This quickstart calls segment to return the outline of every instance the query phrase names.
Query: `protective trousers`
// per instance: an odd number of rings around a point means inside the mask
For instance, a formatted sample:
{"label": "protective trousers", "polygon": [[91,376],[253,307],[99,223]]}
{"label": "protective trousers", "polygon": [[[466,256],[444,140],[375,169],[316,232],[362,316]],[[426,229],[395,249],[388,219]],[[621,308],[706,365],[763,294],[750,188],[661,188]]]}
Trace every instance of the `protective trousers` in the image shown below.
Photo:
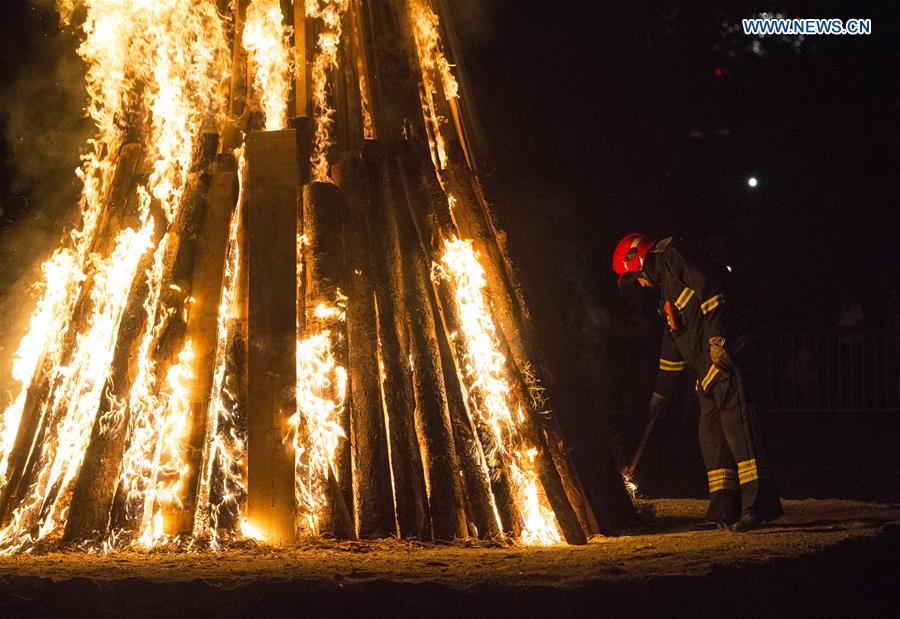
{"label": "protective trousers", "polygon": [[755,511],[768,520],[778,517],[782,512],[778,491],[770,464],[764,450],[759,429],[757,406],[747,398],[747,382],[739,368],[735,367],[726,373],[705,392],[700,391],[699,441],[708,478],[710,502],[706,517],[710,521],[734,522],[743,514]]}

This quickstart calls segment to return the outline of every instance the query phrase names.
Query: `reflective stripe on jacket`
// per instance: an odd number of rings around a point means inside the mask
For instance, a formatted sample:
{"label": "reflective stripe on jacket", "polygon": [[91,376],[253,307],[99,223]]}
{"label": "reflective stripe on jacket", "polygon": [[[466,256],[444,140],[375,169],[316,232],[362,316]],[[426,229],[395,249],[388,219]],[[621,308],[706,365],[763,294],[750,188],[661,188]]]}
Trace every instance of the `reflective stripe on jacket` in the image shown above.
{"label": "reflective stripe on jacket", "polygon": [[662,341],[656,392],[670,396],[690,368],[696,374],[699,389],[706,391],[720,378],[721,371],[712,364],[709,353],[709,338],[724,337],[728,341],[737,336],[729,325],[730,312],[729,299],[722,277],[716,274],[717,269],[701,259],[696,258],[681,239],[670,237],[658,242],[648,254],[644,268],[645,273],[659,289],[662,303],[670,300],[676,315],[677,331],[667,327]]}

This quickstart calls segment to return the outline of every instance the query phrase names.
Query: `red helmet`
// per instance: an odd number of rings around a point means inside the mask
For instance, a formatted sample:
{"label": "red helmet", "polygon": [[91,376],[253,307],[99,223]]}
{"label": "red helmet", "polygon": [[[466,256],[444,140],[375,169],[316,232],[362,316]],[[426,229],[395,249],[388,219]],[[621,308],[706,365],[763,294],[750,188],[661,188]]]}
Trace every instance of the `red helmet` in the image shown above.
{"label": "red helmet", "polygon": [[656,240],[646,235],[639,233],[630,233],[620,240],[614,251],[612,261],[612,267],[621,282],[623,276],[628,273],[639,273],[643,268],[645,258],[648,252],[655,244]]}

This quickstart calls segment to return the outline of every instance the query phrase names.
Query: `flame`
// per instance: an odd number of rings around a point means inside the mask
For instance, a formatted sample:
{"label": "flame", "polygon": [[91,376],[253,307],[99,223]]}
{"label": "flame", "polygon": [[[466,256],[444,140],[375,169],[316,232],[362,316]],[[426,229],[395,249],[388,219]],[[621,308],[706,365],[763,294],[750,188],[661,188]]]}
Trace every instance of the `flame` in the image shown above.
{"label": "flame", "polygon": [[[15,376],[22,388],[3,417],[3,457],[20,422],[27,386],[39,379],[40,368],[48,368],[51,391],[42,403],[41,422],[48,430],[40,447],[38,473],[0,536],[3,546],[14,549],[52,534],[66,518],[72,482],[80,471],[109,371],[119,325],[141,257],[149,250],[154,228],[172,221],[180,208],[199,137],[207,123],[220,123],[221,100],[220,75],[229,57],[220,17],[211,3],[182,0],[86,0],[60,2],[62,18],[71,18],[81,6],[83,40],[78,50],[87,67],[88,114],[98,129],[77,172],[83,183],[80,223],[44,266],[42,293],[16,357]],[[98,254],[96,239],[120,148],[128,126],[143,132],[151,172],[138,193],[138,227],[117,231],[110,256]],[[168,316],[157,316],[162,259],[168,236],[164,236],[154,253],[154,265],[147,277],[149,328],[139,350],[149,352],[148,338],[155,336]],[[114,403],[114,414],[124,414],[123,406],[160,405],[147,354],[139,355],[144,377],[135,384],[149,390],[127,402]],[[73,309],[85,293],[85,320],[73,322]],[[161,223],[149,214],[157,206],[167,220]],[[149,439],[157,438],[162,426],[150,426]]]}
{"label": "flame", "polygon": [[447,163],[446,140],[442,132],[447,119],[438,112],[436,97],[439,83],[446,100],[450,101],[458,97],[459,87],[451,66],[443,51],[439,31],[439,19],[432,9],[428,0],[410,0],[409,5],[410,17],[422,79],[420,90],[420,99],[427,131],[429,135],[432,157],[436,168],[445,170]]}
{"label": "flame", "polygon": [[631,476],[626,473],[622,475],[625,487],[633,503],[636,505],[639,503],[638,487]]}
{"label": "flame", "polygon": [[[76,173],[82,184],[78,224],[43,265],[41,280],[34,288],[38,299],[13,360],[14,394],[0,421],[0,488],[13,470],[9,461],[32,388],[47,387],[34,412],[40,436],[27,455],[35,464],[0,536],[0,552],[16,552],[60,532],[69,512],[72,490],[96,428],[102,435],[124,426],[125,446],[118,477],[117,530],[110,530],[102,548],[153,547],[173,541],[168,515],[181,509],[190,472],[187,447],[192,421],[194,346],[191,340],[170,339],[172,326],[191,317],[190,289],[173,282],[173,262],[181,246],[184,197],[203,171],[195,168],[202,133],[220,131],[225,123],[226,83],[231,61],[224,20],[211,0],[56,0],[61,19],[84,36],[78,50],[86,66],[87,112],[96,128]],[[555,543],[560,535],[535,471],[536,452],[519,431],[525,417],[508,384],[508,367],[484,295],[484,273],[469,242],[454,239],[447,243],[438,268],[454,285],[462,329],[452,337],[465,362],[465,385],[475,414],[492,433],[483,450],[487,458],[501,459],[509,472],[527,543]],[[339,444],[347,438],[341,425],[349,379],[337,352],[345,347],[346,300],[339,294],[315,306],[296,350],[297,390],[290,435],[296,454],[296,491],[300,528],[317,534]],[[194,537],[209,536],[214,547],[226,514],[241,536],[261,540],[261,533],[240,514],[245,497],[246,437],[229,349],[243,319],[236,304],[240,259],[238,233],[244,202],[245,161],[240,151],[238,207],[232,217],[217,327],[213,387],[208,408]],[[311,167],[315,181],[330,181],[328,152],[334,141],[334,111],[330,98],[347,11],[356,64],[365,138],[374,136],[358,0],[304,0],[306,18],[321,21],[310,69],[315,128]],[[252,89],[270,131],[287,127],[293,53],[279,0],[252,0],[238,44],[246,48],[252,72]],[[444,108],[455,103],[460,89],[441,45],[438,20],[428,0],[408,0],[409,16],[422,75],[420,96],[436,169],[447,166]],[[115,401],[102,400],[128,299],[140,300],[143,320],[135,341],[126,395]],[[108,197],[125,139],[142,143],[141,181],[127,205],[128,214],[104,234]],[[165,347],[180,349],[173,359]]]}
{"label": "flame", "polygon": [[323,182],[330,181],[330,172],[327,158],[328,150],[333,142],[332,134],[335,111],[329,101],[329,75],[338,68],[338,53],[342,32],[342,18],[347,10],[350,0],[305,0],[305,13],[308,19],[322,19],[322,29],[317,38],[316,51],[311,68],[312,96],[315,123],[314,148],[311,156],[312,176],[313,180]]}
{"label": "flame", "polygon": [[[196,513],[193,535],[197,539],[209,535],[212,547],[216,547],[223,510],[234,510],[240,524],[242,537],[253,537],[245,532],[245,518],[240,520],[240,510],[246,491],[243,472],[245,468],[246,428],[241,427],[237,420],[238,396],[234,383],[236,379],[228,366],[228,350],[239,324],[240,317],[236,301],[236,290],[240,266],[240,247],[238,241],[238,233],[244,207],[247,169],[244,146],[237,150],[239,187],[237,205],[230,221],[228,247],[217,321],[217,337],[212,391],[207,415],[205,448],[197,499],[198,509]],[[214,468],[221,474],[220,485],[215,500],[211,496],[210,487]]]}
{"label": "flame", "polygon": [[191,366],[194,356],[191,339],[187,339],[175,363],[167,371],[166,389],[163,398],[165,411],[161,418],[162,426],[158,431],[153,462],[154,466],[148,486],[153,489],[145,491],[144,498],[143,519],[137,546],[152,547],[166,541],[164,510],[182,507],[181,498],[184,491],[183,485],[189,472],[189,466],[185,458],[190,427],[190,389],[193,376]]}
{"label": "flame", "polygon": [[428,78],[433,84],[433,75],[438,76],[444,95],[448,100],[457,98],[459,94],[459,85],[453,73],[451,65],[444,54],[439,32],[439,19],[432,9],[429,0],[410,0],[410,10],[412,15],[414,35],[423,72],[428,74]]}
{"label": "flame", "polygon": [[[80,206],[80,223],[63,241],[62,245],[42,266],[43,280],[34,287],[41,293],[25,334],[14,356],[13,378],[19,385],[17,395],[3,413],[0,450],[0,483],[6,480],[6,460],[18,430],[26,399],[28,386],[38,378],[37,372],[42,362],[51,367],[59,366],[63,343],[63,334],[67,331],[72,311],[87,277],[86,268],[104,206],[103,198],[108,190],[115,167],[115,157],[122,142],[121,118],[127,105],[125,95],[134,86],[134,78],[127,78],[125,69],[129,59],[129,41],[131,28],[126,10],[118,3],[108,3],[104,10],[97,12],[89,10],[82,28],[86,37],[77,50],[86,63],[89,101],[86,112],[97,128],[96,136],[87,142],[88,148],[76,173],[83,184]],[[74,11],[74,0],[60,2],[60,13],[66,24]]]}
{"label": "flame", "polygon": [[346,369],[337,362],[333,348],[333,342],[343,328],[345,316],[343,307],[318,305],[315,314],[331,324],[333,329],[325,328],[297,343],[296,360],[297,377],[296,410],[290,421],[295,452],[295,489],[300,515],[300,529],[313,535],[319,532],[321,510],[326,505],[329,474],[336,474],[335,455],[340,441],[347,438],[341,424],[341,415],[346,404],[348,377]]}
{"label": "flame", "polygon": [[242,41],[253,70],[253,90],[260,100],[265,119],[265,130],[270,131],[285,129],[288,125],[288,103],[291,86],[293,51],[290,40],[290,29],[284,25],[280,0],[253,0],[247,9]]}
{"label": "flame", "polygon": [[240,521],[240,533],[243,538],[248,539],[252,539],[258,541],[265,541],[265,535],[262,529],[254,525],[246,518],[242,518]]}
{"label": "flame", "polygon": [[367,140],[375,139],[375,133],[374,122],[372,117],[370,93],[364,51],[364,40],[362,35],[361,18],[361,7],[360,0],[354,0],[352,8],[352,19],[351,23],[353,40],[356,47],[356,67],[358,79],[361,109],[363,121],[363,137]]}
{"label": "flame", "polygon": [[41,412],[51,429],[41,446],[37,478],[29,489],[28,494],[12,514],[11,522],[0,534],[0,541],[7,550],[17,550],[48,535],[64,520],[68,507],[66,491],[79,472],[84,452],[89,441],[102,390],[108,375],[119,324],[127,297],[115,294],[123,287],[127,289],[135,275],[140,258],[149,247],[153,227],[152,220],[141,230],[127,229],[119,234],[113,254],[97,267],[91,297],[93,309],[87,329],[79,335],[76,348],[69,363],[54,368],[54,387]]}
{"label": "flame", "polygon": [[471,411],[492,431],[491,444],[483,446],[486,458],[502,460],[509,469],[515,501],[523,517],[522,542],[534,544],[551,544],[560,542],[559,531],[552,511],[540,493],[534,461],[537,451],[527,444],[518,427],[524,420],[524,412],[513,404],[507,373],[508,362],[501,350],[495,325],[485,301],[485,286],[484,271],[469,240],[452,239],[444,243],[444,251],[436,268],[436,276],[449,278],[455,288],[456,307],[460,321],[460,332],[452,334],[453,342],[462,349],[465,368],[464,384],[469,396]]}

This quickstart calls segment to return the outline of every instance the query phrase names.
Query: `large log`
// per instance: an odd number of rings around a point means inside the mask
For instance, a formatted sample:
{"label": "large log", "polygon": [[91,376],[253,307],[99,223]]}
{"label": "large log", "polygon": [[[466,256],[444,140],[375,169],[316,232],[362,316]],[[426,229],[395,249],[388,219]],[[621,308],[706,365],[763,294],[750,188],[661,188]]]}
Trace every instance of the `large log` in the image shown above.
{"label": "large log", "polygon": [[[386,247],[387,236],[385,214],[386,195],[393,195],[392,188],[383,186],[390,178],[385,174],[383,149],[377,142],[366,142],[363,153],[369,182],[370,206],[369,220],[372,226],[373,256],[371,272],[377,300],[378,334],[383,370],[382,385],[389,436],[391,465],[397,520],[400,537],[424,539],[430,537],[430,517],[425,479],[415,423],[415,398],[411,381],[412,371],[408,364],[409,357],[405,334],[405,327],[396,308],[405,306],[402,299],[402,281],[396,281],[392,275],[400,276],[399,254]],[[398,328],[402,331],[402,343]]]}
{"label": "large log", "polygon": [[527,377],[525,399],[530,408],[537,408],[542,414],[533,416],[546,435],[549,449],[564,484],[569,501],[576,510],[582,527],[587,535],[597,532],[597,522],[572,465],[564,448],[560,429],[555,416],[545,412],[550,405],[540,397],[536,403],[530,395],[541,396],[534,388],[552,386],[549,376],[542,370],[546,365],[534,340],[534,334],[520,288],[517,283],[511,263],[496,238],[496,231],[489,219],[481,198],[475,192],[471,173],[460,160],[459,150],[450,148],[451,164],[441,173],[448,190],[455,198],[453,216],[463,238],[472,239],[473,247],[482,257],[481,263],[485,269],[487,286],[494,316],[510,347],[511,359],[520,375]]}
{"label": "large log", "polygon": [[[329,335],[331,351],[338,366],[346,370],[348,366],[348,353],[345,321],[340,315],[343,311],[346,287],[346,271],[342,238],[344,222],[344,207],[340,189],[332,183],[313,182],[304,187],[303,206],[303,221],[305,244],[303,255],[306,316],[305,338],[314,337],[327,331]],[[333,459],[334,467],[329,472],[328,484],[331,490],[325,510],[320,519],[320,532],[346,538],[355,537],[355,527],[352,521],[346,522],[344,516],[353,501],[352,494],[353,488],[350,444],[350,408],[345,401],[339,412],[339,424],[345,435],[338,440]],[[346,394],[337,392],[337,385],[332,385],[329,397],[334,401],[345,400]]]}
{"label": "large log", "polygon": [[[458,236],[446,197],[436,183],[423,182],[423,174],[428,174],[426,167],[417,163],[407,150],[398,159],[407,202],[418,232],[420,243],[432,263],[436,263],[445,240]],[[504,532],[517,537],[521,532],[521,516],[516,505],[509,472],[505,462],[495,454],[496,448],[492,431],[485,423],[481,415],[472,415],[467,412],[467,420],[475,429],[477,439],[477,449],[489,471],[490,488]],[[445,334],[459,334],[462,329],[455,302],[455,294],[445,277],[432,277],[433,293]],[[458,335],[449,349],[456,377],[467,375],[465,352]],[[475,410],[480,410],[485,404],[478,391],[467,389],[467,396]],[[470,444],[465,436],[461,436],[465,444]],[[472,483],[473,489],[478,487],[477,483]]]}
{"label": "large log", "polygon": [[353,55],[349,62],[354,62],[355,79],[360,101],[360,111],[362,126],[362,135],[365,140],[374,140],[376,136],[372,115],[368,65],[370,56],[367,52],[368,43],[363,35],[363,10],[361,0],[352,0],[349,8]]}
{"label": "large log", "polygon": [[[13,510],[27,491],[37,465],[40,448],[53,416],[47,409],[47,399],[52,392],[56,364],[67,363],[75,350],[78,334],[82,331],[91,311],[91,292],[93,288],[93,274],[89,273],[87,279],[82,285],[65,333],[60,335],[61,343],[59,356],[55,357],[45,352],[38,366],[34,381],[28,386],[22,415],[16,437],[7,459],[6,484],[0,494],[0,524],[6,524]],[[91,246],[91,252],[107,258],[114,246],[114,240],[123,222],[128,198],[134,186],[134,177],[141,160],[141,147],[136,144],[125,144],[120,150],[117,166]]]}
{"label": "large log", "polygon": [[246,239],[247,263],[248,335],[248,493],[247,514],[250,524],[263,532],[267,541],[279,545],[291,543],[295,538],[294,452],[289,438],[289,420],[295,410],[294,392],[296,380],[294,354],[296,339],[296,248],[295,217],[297,164],[295,158],[295,137],[293,129],[275,132],[252,133],[247,136]]}
{"label": "large log", "polygon": [[[228,312],[227,332],[218,416],[213,418],[215,411],[211,408],[204,441],[203,468],[198,485],[197,507],[195,511],[193,534],[196,539],[209,535],[216,539],[222,531],[231,533],[240,531],[240,518],[246,504],[247,486],[246,448],[247,440],[247,373],[246,369],[247,349],[247,269],[245,192],[239,191],[237,209],[232,218],[232,225],[236,225],[236,236],[230,241],[225,260],[234,269],[230,305],[222,310]],[[246,187],[247,166],[238,164],[239,186]]]}
{"label": "large log", "polygon": [[477,107],[473,103],[466,66],[461,57],[459,40],[455,30],[448,0],[432,0],[432,5],[440,20],[443,49],[454,72],[458,85],[460,96],[449,101],[451,116],[468,165],[474,172],[478,170],[477,162],[479,157],[486,155],[488,150],[485,136],[479,120]]}
{"label": "large log", "polygon": [[[537,469],[545,492],[568,543],[584,543],[587,535],[578,520],[573,507],[564,489],[546,442],[545,436],[540,430],[541,411],[535,410],[531,402],[527,400],[528,392],[515,366],[510,361],[509,351],[505,351],[508,369],[518,390],[517,398],[528,414],[522,426],[523,433],[537,451],[536,460]],[[400,163],[408,200],[415,212],[432,214],[431,219],[446,223],[450,218],[448,199],[438,184],[432,168],[424,163],[425,157],[408,148],[401,154]],[[431,243],[438,250],[440,233],[435,226],[429,226],[429,217],[417,217],[420,224],[420,236],[424,243]],[[446,317],[453,317],[454,299],[449,290],[445,290],[443,281],[437,280],[438,291],[441,295]],[[447,327],[454,332],[459,330],[459,324],[451,324]],[[476,406],[482,405],[476,401]]]}
{"label": "large log", "polygon": [[191,289],[193,300],[189,311],[185,338],[191,340],[194,353],[192,369],[190,432],[188,446],[189,473],[184,485],[185,492],[178,507],[174,506],[166,515],[174,531],[187,534],[192,531],[201,469],[215,368],[218,333],[218,316],[222,290],[230,223],[237,197],[236,164],[231,156],[221,156],[211,176],[205,198],[206,207],[197,242]]}
{"label": "large log", "polygon": [[[552,508],[564,537],[569,544],[577,545],[586,543],[590,533],[586,531],[570,499],[561,475],[548,444],[548,434],[540,420],[542,412],[535,407],[535,402],[529,398],[529,385],[516,368],[507,363],[513,382],[512,396],[514,403],[512,408],[526,411],[525,419],[520,428],[527,443],[536,450],[534,461],[538,477],[545,494]],[[512,354],[504,334],[499,330],[497,339],[500,345],[500,351],[506,359],[510,359]]]}
{"label": "large log", "polygon": [[394,534],[396,528],[391,483],[391,473],[378,367],[378,340],[374,290],[371,273],[372,255],[370,248],[369,212],[365,166],[358,151],[345,158],[334,167],[335,180],[343,190],[346,208],[343,233],[347,284],[347,329],[350,390],[352,464],[353,468],[353,497],[358,535],[362,537],[384,537]]}
{"label": "large log", "polygon": [[[460,475],[464,491],[466,512],[470,525],[470,535],[489,539],[501,533],[495,508],[488,468],[480,443],[473,428],[463,391],[463,387],[459,379],[446,328],[438,328],[437,333],[452,425],[454,443],[460,464]],[[434,305],[440,313],[441,307],[432,299]]]}
{"label": "large log", "polygon": [[233,14],[232,65],[229,98],[229,112],[232,117],[240,117],[244,115],[246,109],[251,80],[249,75],[248,56],[242,42],[247,9],[249,5],[249,0],[238,0],[234,5]]}
{"label": "large log", "polygon": [[402,186],[396,164],[387,166],[390,176],[395,177],[390,186],[400,193],[386,200],[387,233],[394,255],[402,258],[402,272],[394,277],[403,283],[403,306],[401,318],[407,325],[407,335],[413,372],[413,385],[416,398],[416,421],[424,458],[434,537],[443,540],[464,537],[467,532],[461,487],[457,474],[459,463],[453,441],[452,430],[436,332],[436,322],[429,299],[430,290],[429,265],[419,245],[415,228],[407,209],[400,207],[403,199]]}
{"label": "large log", "polygon": [[[471,415],[467,409],[465,423],[474,429],[473,435],[461,420],[454,429],[457,440],[457,449],[460,450],[460,441],[471,449],[476,457],[481,460],[488,473],[487,478],[489,485],[488,492],[492,495],[503,532],[517,538],[521,533],[521,515],[515,501],[509,469],[503,459],[494,453],[496,449],[494,435],[480,415]],[[438,305],[445,333],[459,333],[460,323],[453,299],[453,292],[447,281],[442,278],[433,278],[436,294],[441,301]],[[463,350],[448,345],[447,354],[454,370],[454,378],[466,372],[466,362],[462,359]],[[472,406],[477,407],[485,406],[483,400],[476,391],[466,391]],[[477,491],[481,484],[470,472],[469,494]],[[495,521],[491,512],[491,528]],[[471,500],[484,500],[477,498]]]}
{"label": "large log", "polygon": [[355,151],[362,148],[364,137],[364,125],[357,63],[356,58],[357,53],[354,26],[356,8],[352,2],[344,13],[340,45],[338,49],[339,61],[339,69],[334,76],[336,109],[337,113],[338,144],[341,151]]}
{"label": "large log", "polygon": [[414,70],[409,48],[404,43],[404,30],[409,27],[404,23],[407,18],[404,8],[405,3],[397,0],[370,0],[365,2],[362,22],[368,71],[367,80],[370,87],[373,120],[377,134],[384,142],[400,140],[411,127],[416,135],[425,136],[418,94],[418,82],[414,77]]}
{"label": "large log", "polygon": [[296,285],[296,315],[297,337],[302,338],[305,333],[306,318],[305,291],[303,268],[303,249],[300,241],[304,234],[304,189],[310,181],[311,171],[311,163],[310,159],[313,146],[313,123],[311,119],[306,117],[296,117],[294,121],[295,129],[295,153],[297,165],[296,212],[296,235],[298,240],[296,251],[297,270]]}
{"label": "large log", "polygon": [[[120,411],[115,410],[117,403],[127,402],[134,375],[140,337],[147,320],[147,312],[145,306],[147,273],[153,265],[153,251],[148,251],[142,258],[133,280],[116,339],[114,355],[82,467],[75,484],[70,509],[63,536],[63,544],[71,544],[87,540],[98,541],[107,533],[126,440],[129,415],[127,405]],[[156,224],[151,246],[157,246],[165,231],[165,226]]]}
{"label": "large log", "polygon": [[[222,405],[230,414],[219,419],[217,425],[218,438],[222,441],[216,453],[217,459],[211,463],[213,467],[211,472],[208,504],[199,504],[194,528],[195,536],[210,531],[218,535],[219,531],[235,532],[240,530],[240,518],[245,506],[247,497],[247,475],[245,446],[247,442],[247,401],[245,317],[234,318],[228,329],[230,334],[225,360],[226,366]],[[229,458],[222,457],[227,450]]]}
{"label": "large log", "polygon": [[[206,209],[205,194],[210,178],[210,167],[218,147],[218,134],[204,134],[194,155],[183,197],[163,239],[162,271],[159,282],[160,296],[152,327],[155,336],[149,354],[155,372],[151,383],[161,392],[166,382],[169,368],[176,362],[185,342],[187,321],[192,289],[192,278],[200,229]],[[145,505],[144,498],[155,494],[157,487],[142,487],[142,492],[126,496],[124,487],[120,483],[113,499],[110,527],[136,533],[142,520],[150,517],[144,513]],[[116,452],[111,459],[117,471],[121,465],[123,454]],[[168,521],[164,523],[167,533],[177,533],[174,522]],[[114,468],[103,466],[98,470],[106,474]],[[110,479],[97,479],[94,483],[112,483]],[[128,427],[129,417],[134,411],[128,411],[124,427]],[[149,481],[154,486],[160,480],[155,477]]]}
{"label": "large log", "polygon": [[[470,137],[477,134],[477,120],[470,102],[447,101],[442,91],[433,96],[438,117],[452,118],[456,132],[442,132],[451,163],[440,175],[447,189],[458,201],[458,223],[463,238],[471,238],[483,244],[476,247],[485,258],[495,315],[501,329],[506,331],[518,370],[529,377],[528,384],[536,395],[546,388],[548,393],[554,391],[553,378],[536,342],[534,332],[518,279],[510,261],[501,234],[494,225],[489,208],[472,169],[475,164]],[[542,424],[548,436],[550,448],[565,485],[570,501],[578,513],[579,519],[587,535],[599,528],[609,532],[633,520],[635,513],[616,469],[608,458],[602,481],[607,490],[591,509],[568,453],[563,449],[561,429],[555,415],[542,416]],[[406,48],[407,58],[400,58],[400,42],[376,40],[375,55],[384,67],[375,67],[383,74],[387,68],[388,78],[380,81],[386,87],[378,94],[381,101],[404,102],[403,111],[417,89],[417,80],[409,75],[415,75],[416,53],[411,46]],[[389,0],[374,0],[369,22],[394,27],[401,34],[396,40],[411,40],[410,24]],[[425,137],[421,116],[408,112],[412,130],[406,132],[414,137]],[[437,4],[446,30],[451,27],[445,1]],[[598,526],[594,511],[603,514],[602,523]],[[467,200],[473,188],[477,194],[477,201]],[[455,43],[450,32],[451,47]],[[479,224],[473,228],[467,227],[473,223]],[[478,227],[483,235],[478,237]],[[464,81],[460,85],[466,90]]]}
{"label": "large log", "polygon": [[[492,462],[493,471],[488,475],[488,467],[481,441],[477,438],[459,376],[466,373],[465,362],[460,359],[451,345],[449,333],[459,333],[461,327],[456,309],[454,297],[446,279],[431,277],[432,285],[428,291],[428,300],[440,322],[437,331],[455,443],[465,489],[467,513],[481,536],[493,536],[499,533],[492,494],[491,479],[497,488],[498,508],[505,531],[519,534],[518,516],[508,484],[508,477],[499,462]],[[427,195],[417,177],[418,171],[407,156],[401,156],[398,160],[406,203],[415,226],[420,247],[430,263],[434,264],[443,245],[443,240],[456,235],[449,212],[449,206],[442,194],[433,198]],[[442,198],[444,208],[435,208]]]}
{"label": "large log", "polygon": [[[459,206],[456,220],[463,238],[473,238],[477,248],[487,260],[487,278],[499,327],[506,332],[513,355],[512,359],[521,374],[528,377],[529,394],[542,395],[552,378],[534,339],[534,332],[520,286],[511,262],[500,241],[484,196],[479,193],[475,200],[473,189],[480,189],[470,166],[474,166],[474,159],[467,143],[465,122],[457,100],[447,100],[441,88],[431,98],[435,114],[440,118],[452,118],[456,132],[441,132],[450,164],[439,172],[447,194],[454,196]],[[558,420],[546,411],[545,400],[534,403],[545,412],[539,419],[548,437],[551,454],[565,486],[569,501],[576,510],[586,536],[596,532],[599,526],[564,447]],[[612,498],[624,498],[624,486],[619,482],[621,496]]]}

